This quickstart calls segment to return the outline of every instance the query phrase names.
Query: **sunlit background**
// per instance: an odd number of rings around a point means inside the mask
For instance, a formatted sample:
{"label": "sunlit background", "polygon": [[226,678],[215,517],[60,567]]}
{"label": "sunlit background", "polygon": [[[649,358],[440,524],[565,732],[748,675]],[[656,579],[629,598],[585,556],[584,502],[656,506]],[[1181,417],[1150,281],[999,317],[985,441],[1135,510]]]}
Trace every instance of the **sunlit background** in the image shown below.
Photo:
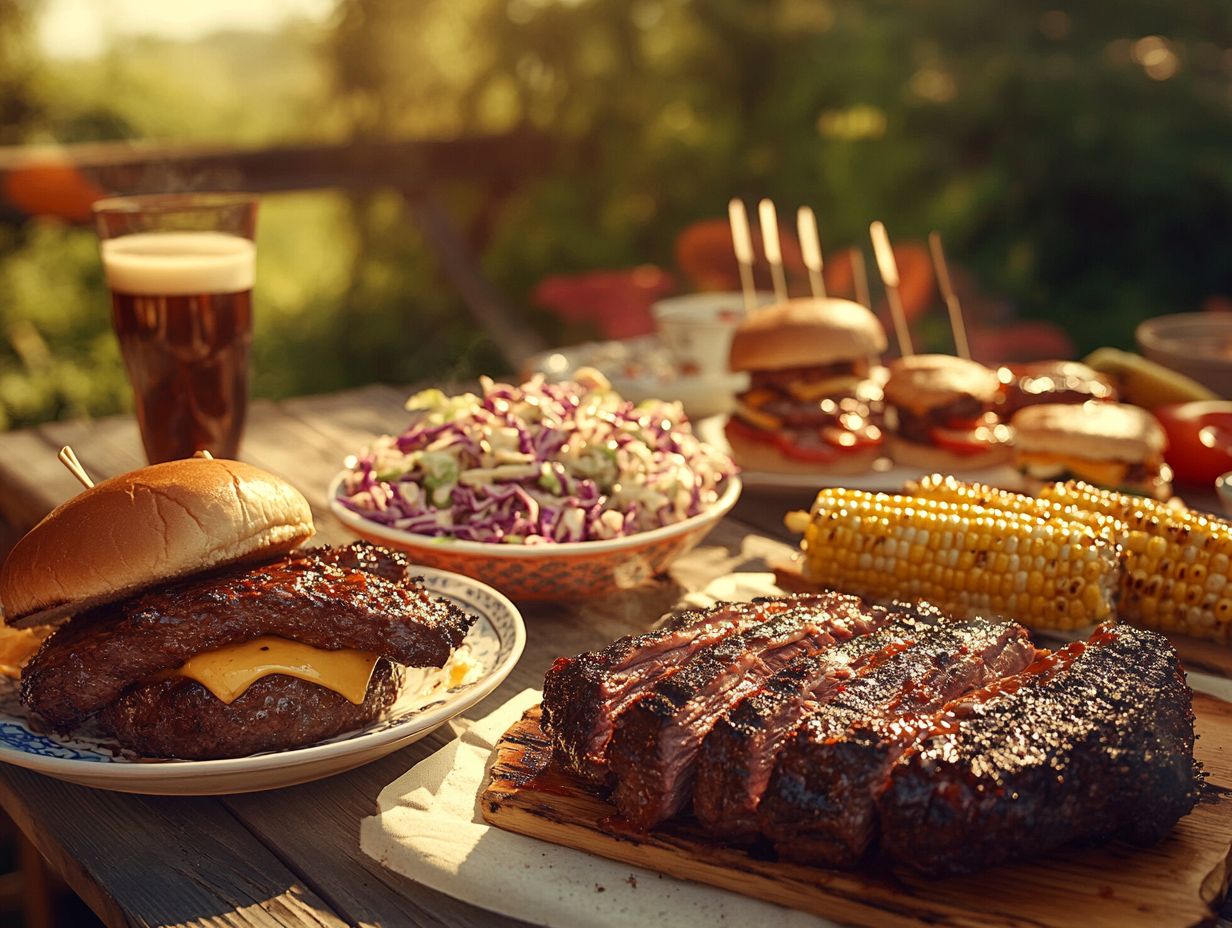
{"label": "sunlit background", "polygon": [[[525,327],[550,345],[639,330],[655,294],[729,285],[732,269],[722,219],[729,196],[773,196],[783,209],[814,206],[828,255],[866,242],[869,220],[884,219],[898,246],[918,341],[948,351],[948,333],[919,244],[932,228],[944,234],[968,310],[978,356],[1077,354],[1103,344],[1129,346],[1135,323],[1152,314],[1232,306],[1232,7],[1196,0],[1097,2],[856,2],[852,0],[247,0],[157,4],[132,0],[0,0],[0,144],[17,145],[125,140],[243,147],[375,139],[460,138],[531,128],[547,136],[553,154],[539,163],[515,163],[518,183],[495,193],[457,179],[437,190],[474,252],[477,268]],[[269,397],[330,390],[374,380],[402,383],[504,372],[510,364],[441,271],[439,258],[393,192],[321,191],[267,196],[260,216],[254,392]],[[0,215],[0,427],[127,409],[130,395],[110,328],[94,236],[85,224],[12,210]],[[205,189],[212,180],[167,171],[167,186]],[[56,213],[53,183],[34,213]]]}

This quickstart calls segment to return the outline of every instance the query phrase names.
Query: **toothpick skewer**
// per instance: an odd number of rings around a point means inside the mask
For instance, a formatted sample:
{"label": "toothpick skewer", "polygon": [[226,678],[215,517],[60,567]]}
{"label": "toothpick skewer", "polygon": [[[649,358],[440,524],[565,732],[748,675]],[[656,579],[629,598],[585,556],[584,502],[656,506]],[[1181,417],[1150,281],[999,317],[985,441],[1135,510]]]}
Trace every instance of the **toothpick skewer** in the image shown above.
{"label": "toothpick skewer", "polygon": [[72,448],[66,445],[59,451],[58,458],[61,462],[70,472],[86,489],[93,488],[95,484],[79,461]]}
{"label": "toothpick skewer", "polygon": [[772,200],[765,198],[759,202],[759,215],[764,251],[771,270],[775,298],[777,302],[784,302],[787,298],[787,287],[781,251],[776,210]]}
{"label": "toothpick skewer", "polygon": [[751,313],[756,307],[756,294],[753,273],[753,251],[750,227],[746,210],[743,201],[734,197],[729,203],[728,211],[735,255],[737,259],[746,314]]}
{"label": "toothpick skewer", "polygon": [[882,222],[874,221],[870,227],[870,233],[879,270],[885,287],[901,355],[907,357],[914,354],[910,333],[900,295],[898,270],[886,230]]}
{"label": "toothpick skewer", "polygon": [[214,456],[207,450],[202,449],[194,452],[194,457],[209,460],[213,460]]}
{"label": "toothpick skewer", "polygon": [[947,307],[955,342],[956,354],[961,358],[970,359],[971,355],[960,302],[952,286],[947,264],[939,232],[933,231],[929,235],[929,246],[940,290]]}
{"label": "toothpick skewer", "polygon": [[811,293],[815,299],[825,299],[827,295],[822,272],[823,262],[819,239],[818,227],[814,211],[808,206],[798,208],[797,219],[798,233],[804,262],[808,270]]}
{"label": "toothpick skewer", "polygon": [[856,298],[856,302],[871,309],[871,300],[865,256],[862,249],[858,246],[851,249],[852,268]]}

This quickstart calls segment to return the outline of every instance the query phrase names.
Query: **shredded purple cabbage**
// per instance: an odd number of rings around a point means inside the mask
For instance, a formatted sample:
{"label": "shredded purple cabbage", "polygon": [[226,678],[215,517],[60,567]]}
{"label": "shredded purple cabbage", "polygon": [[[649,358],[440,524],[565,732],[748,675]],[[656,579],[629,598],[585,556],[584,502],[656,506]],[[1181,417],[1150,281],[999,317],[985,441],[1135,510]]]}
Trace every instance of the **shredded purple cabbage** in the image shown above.
{"label": "shredded purple cabbage", "polygon": [[518,387],[481,378],[482,395],[448,396],[438,390],[421,391],[406,402],[413,418],[401,435],[384,435],[360,455],[350,459],[339,498],[344,506],[365,518],[409,533],[484,542],[548,544],[620,537],[675,523],[704,511],[719,498],[722,481],[735,472],[731,461],[696,438],[679,403],[648,401],[636,406],[620,397],[596,371],[578,371],[578,382],[549,384],[539,376]]}

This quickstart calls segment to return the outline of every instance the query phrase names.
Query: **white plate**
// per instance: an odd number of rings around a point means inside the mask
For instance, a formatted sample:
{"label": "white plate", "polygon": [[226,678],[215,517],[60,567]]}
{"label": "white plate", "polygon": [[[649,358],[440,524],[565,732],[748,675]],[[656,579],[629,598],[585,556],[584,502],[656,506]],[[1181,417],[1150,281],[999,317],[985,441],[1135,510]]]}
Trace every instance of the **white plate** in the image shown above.
{"label": "white plate", "polygon": [[542,372],[552,381],[568,380],[581,367],[594,367],[602,371],[622,397],[635,403],[651,399],[681,402],[692,420],[729,412],[732,408],[735,395],[748,387],[748,374],[722,372],[711,376],[681,374],[675,360],[657,334],[627,339],[587,343],[546,351],[527,360],[528,372]]}
{"label": "white plate", "polygon": [[433,670],[408,670],[399,698],[386,716],[365,727],[312,746],[233,759],[193,761],[135,759],[121,754],[115,741],[105,736],[78,732],[71,739],[46,735],[32,729],[26,709],[18,701],[16,680],[0,681],[0,760],[80,785],[123,792],[163,795],[211,795],[246,792],[289,786],[345,771],[377,759],[419,739],[486,697],[505,679],[521,655],[525,644],[525,627],[519,611],[506,597],[483,583],[449,572],[415,565],[411,573],[424,578],[428,590],[452,600],[478,618],[464,642],[478,668],[472,679],[448,692],[432,688]]}
{"label": "white plate", "polygon": [[[900,492],[906,482],[928,476],[932,471],[897,465],[883,457],[877,461],[873,470],[858,475],[808,474],[787,474],[742,470],[739,474],[747,489],[817,490],[828,487],[844,487],[874,492]],[[955,476],[967,481],[985,483],[1005,489],[1019,491],[1024,489],[1023,477],[1007,464],[995,467],[953,472]],[[724,431],[726,416],[714,416],[695,423],[694,430],[700,439],[730,456],[731,450]]]}

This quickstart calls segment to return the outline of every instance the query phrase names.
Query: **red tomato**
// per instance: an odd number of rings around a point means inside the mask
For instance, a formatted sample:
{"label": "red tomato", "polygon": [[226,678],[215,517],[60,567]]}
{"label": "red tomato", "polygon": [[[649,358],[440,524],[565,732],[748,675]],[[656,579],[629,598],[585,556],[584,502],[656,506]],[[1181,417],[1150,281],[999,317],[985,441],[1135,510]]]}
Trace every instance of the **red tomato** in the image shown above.
{"label": "red tomato", "polygon": [[810,440],[795,440],[787,433],[773,433],[753,427],[735,417],[731,417],[726,425],[727,429],[738,433],[748,439],[766,442],[774,446],[784,456],[804,461],[824,463],[833,461],[847,451],[852,451],[883,443],[879,431],[874,435],[856,433],[836,428],[827,428],[820,431]]}
{"label": "red tomato", "polygon": [[1211,487],[1218,476],[1232,470],[1232,401],[1196,401],[1157,408],[1152,411],[1167,433],[1169,446],[1164,456],[1178,482]]}
{"label": "red tomato", "polygon": [[934,443],[945,450],[958,454],[976,454],[987,450],[991,447],[1004,443],[1009,438],[1009,429],[1003,425],[993,425],[981,424],[969,429],[949,429],[933,428],[930,433]]}

